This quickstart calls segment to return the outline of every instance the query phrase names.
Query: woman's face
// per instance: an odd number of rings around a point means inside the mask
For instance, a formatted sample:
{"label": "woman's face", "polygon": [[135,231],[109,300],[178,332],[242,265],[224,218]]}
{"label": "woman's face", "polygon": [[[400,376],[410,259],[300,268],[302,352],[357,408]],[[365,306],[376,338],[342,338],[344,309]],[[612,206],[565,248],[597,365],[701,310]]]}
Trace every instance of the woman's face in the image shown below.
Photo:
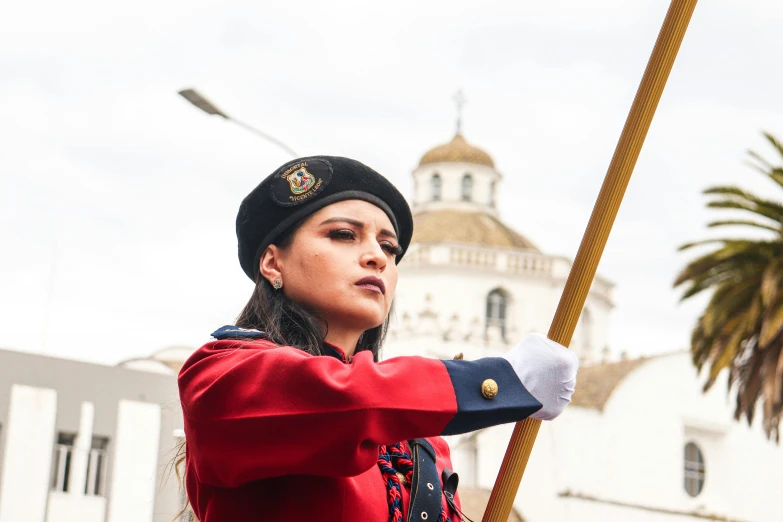
{"label": "woman's face", "polygon": [[[295,233],[290,244],[284,248],[270,246],[283,283],[282,290],[288,298],[321,315],[327,322],[330,330],[343,329],[364,331],[381,325],[388,315],[396,288],[398,272],[395,260],[400,251],[399,243],[393,227],[386,213],[371,203],[360,200],[346,200],[329,205],[310,216]],[[264,273],[265,253],[261,261],[262,274]]]}

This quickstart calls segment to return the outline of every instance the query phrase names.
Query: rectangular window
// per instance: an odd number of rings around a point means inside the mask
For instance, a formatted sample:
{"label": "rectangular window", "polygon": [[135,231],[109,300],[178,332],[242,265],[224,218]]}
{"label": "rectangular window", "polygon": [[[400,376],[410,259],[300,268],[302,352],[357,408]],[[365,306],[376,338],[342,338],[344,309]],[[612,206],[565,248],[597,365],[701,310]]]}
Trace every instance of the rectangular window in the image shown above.
{"label": "rectangular window", "polygon": [[88,466],[84,494],[94,496],[105,496],[105,479],[107,464],[108,437],[93,437],[88,459]]}
{"label": "rectangular window", "polygon": [[69,492],[69,478],[75,439],[75,434],[69,433],[59,433],[53,456],[52,490],[60,492]]}
{"label": "rectangular window", "polygon": [[431,179],[432,201],[441,201],[442,181],[440,175],[436,173]]}
{"label": "rectangular window", "polygon": [[82,488],[84,495],[105,496],[105,479],[107,464],[108,437],[93,437],[90,450],[87,456],[87,463],[86,478],[83,486],[71,484],[71,477],[76,438],[76,434],[70,433],[59,433],[53,456],[53,467],[51,487],[53,491],[67,493]]}

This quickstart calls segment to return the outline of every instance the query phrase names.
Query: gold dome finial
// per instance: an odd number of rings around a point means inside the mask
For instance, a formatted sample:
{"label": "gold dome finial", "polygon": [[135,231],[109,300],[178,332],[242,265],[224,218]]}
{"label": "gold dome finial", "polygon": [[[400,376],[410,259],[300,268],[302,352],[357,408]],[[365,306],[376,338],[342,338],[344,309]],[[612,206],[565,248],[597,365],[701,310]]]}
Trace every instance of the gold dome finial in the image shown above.
{"label": "gold dome finial", "polygon": [[464,106],[467,102],[467,100],[464,96],[463,92],[460,88],[456,93],[453,98],[455,102],[457,109],[457,117],[456,134],[461,134],[462,118],[462,110]]}

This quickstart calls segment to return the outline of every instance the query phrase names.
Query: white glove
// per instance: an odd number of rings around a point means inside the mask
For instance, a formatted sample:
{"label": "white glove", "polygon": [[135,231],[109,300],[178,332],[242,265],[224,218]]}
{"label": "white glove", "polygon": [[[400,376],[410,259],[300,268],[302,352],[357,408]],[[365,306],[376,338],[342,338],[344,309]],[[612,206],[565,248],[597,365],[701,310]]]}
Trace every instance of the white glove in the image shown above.
{"label": "white glove", "polygon": [[552,420],[561,414],[570,401],[575,388],[578,365],[578,358],[572,351],[538,333],[531,333],[503,356],[511,365],[524,386],[543,406],[540,410],[530,416],[542,420]]}

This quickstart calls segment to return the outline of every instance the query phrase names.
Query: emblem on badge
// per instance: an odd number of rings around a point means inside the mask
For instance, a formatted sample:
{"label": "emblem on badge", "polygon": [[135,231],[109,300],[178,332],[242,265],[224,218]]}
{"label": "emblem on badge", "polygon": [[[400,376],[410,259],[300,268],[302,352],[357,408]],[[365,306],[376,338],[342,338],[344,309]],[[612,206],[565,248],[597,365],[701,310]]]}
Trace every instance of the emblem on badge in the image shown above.
{"label": "emblem on badge", "polygon": [[275,174],[271,189],[271,194],[274,201],[281,206],[292,206],[302,204],[316,196],[327,186],[331,179],[333,173],[331,165],[327,161],[317,158],[303,158],[281,168],[279,172]]}
{"label": "emblem on badge", "polygon": [[314,176],[304,166],[285,176],[290,185],[291,191],[293,194],[298,195],[305,193],[315,185],[316,181]]}

